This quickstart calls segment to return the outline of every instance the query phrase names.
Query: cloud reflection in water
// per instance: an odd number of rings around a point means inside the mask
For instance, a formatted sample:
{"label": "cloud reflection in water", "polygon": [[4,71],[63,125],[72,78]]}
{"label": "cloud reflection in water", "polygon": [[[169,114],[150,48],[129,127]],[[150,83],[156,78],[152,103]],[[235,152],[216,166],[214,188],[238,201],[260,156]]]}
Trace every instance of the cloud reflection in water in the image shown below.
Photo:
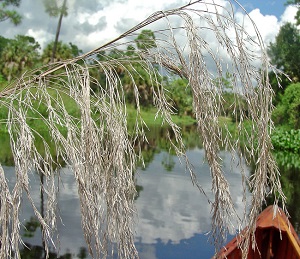
{"label": "cloud reflection in water", "polygon": [[[205,197],[192,184],[189,175],[184,172],[184,166],[179,163],[177,157],[172,157],[172,171],[167,171],[163,164],[169,154],[162,152],[157,154],[146,170],[138,170],[137,183],[142,189],[136,202],[138,213],[138,224],[136,230],[136,244],[141,259],[168,258],[209,258],[213,255],[214,247],[209,243],[207,234],[210,230],[210,207]],[[72,172],[65,167],[61,172],[62,185],[59,192],[59,210],[63,222],[59,223],[60,249],[60,254],[71,253],[76,259],[80,248],[86,245],[82,234],[80,208],[77,192],[77,187],[74,181]],[[241,176],[237,167],[233,164],[233,171],[229,173],[231,165],[231,154],[222,151],[222,157],[225,171],[228,171],[227,176],[236,208],[238,212],[243,213]],[[208,165],[204,162],[204,152],[201,148],[188,151],[188,156],[195,167],[198,179],[208,196],[212,199],[211,186],[211,178]],[[30,179],[34,202],[40,203],[40,194],[39,179],[36,174],[32,174]],[[33,215],[32,211],[28,205],[24,203],[22,211],[22,223],[25,224]],[[33,237],[24,239],[33,246],[42,246],[40,231],[36,231]],[[14,167],[4,167],[12,187],[14,180]]]}

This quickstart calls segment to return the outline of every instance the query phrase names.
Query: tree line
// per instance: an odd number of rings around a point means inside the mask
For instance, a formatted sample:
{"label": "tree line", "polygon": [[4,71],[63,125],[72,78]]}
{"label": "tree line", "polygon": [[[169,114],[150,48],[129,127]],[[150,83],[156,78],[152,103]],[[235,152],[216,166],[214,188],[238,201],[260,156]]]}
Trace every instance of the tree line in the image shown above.
{"label": "tree line", "polygon": [[[273,72],[269,73],[271,84],[275,93],[274,102],[276,108],[273,115],[273,119],[276,125],[284,125],[289,129],[299,129],[300,125],[300,92],[299,88],[300,72],[300,32],[296,25],[300,23],[299,9],[295,18],[297,24],[287,23],[283,24],[274,42],[270,43],[268,47],[268,53],[272,63],[285,74],[278,78],[278,75]],[[47,45],[42,51],[38,42],[33,37],[22,35],[18,35],[13,39],[6,39],[0,35],[0,83],[8,82],[19,77],[26,71],[40,67],[51,62],[57,62],[76,57],[83,53],[81,49],[71,42],[67,43],[58,40],[62,18],[68,14],[68,8],[66,0],[60,6],[56,0],[44,0],[45,11],[52,17],[59,17],[55,40]],[[134,103],[134,98],[132,81],[124,71],[125,68],[135,72],[137,87],[141,96],[142,105],[145,107],[152,104],[153,100],[151,81],[148,74],[139,62],[133,62],[130,66],[126,67],[120,65],[117,69],[122,81],[127,97],[128,103]],[[187,86],[187,80],[175,76],[172,78],[161,78],[169,90],[173,105],[179,115],[192,115],[192,94]],[[107,53],[103,53],[97,56],[98,60],[103,60],[107,57],[139,59],[135,54],[135,48],[142,50],[150,49],[155,47],[155,36],[153,32],[149,30],[144,30],[135,40],[135,45],[128,46],[126,50],[114,49]],[[222,85],[226,90],[223,95],[223,115],[231,117],[234,122],[236,117],[233,110],[234,95],[230,90],[231,75],[227,73],[223,78],[216,79],[216,83]],[[9,20],[16,25],[21,23],[22,17],[16,10],[12,10],[7,7],[11,6],[17,8],[20,4],[21,0],[4,0],[0,6],[0,21]],[[103,71],[93,70],[93,75],[100,83],[105,84],[106,77]],[[299,4],[299,0],[290,0],[285,4],[290,5],[295,5]],[[93,90],[97,91],[96,85],[92,85]],[[280,80],[281,87],[278,87],[278,79]],[[246,108],[243,112],[247,113]],[[240,101],[243,102],[242,96]]]}

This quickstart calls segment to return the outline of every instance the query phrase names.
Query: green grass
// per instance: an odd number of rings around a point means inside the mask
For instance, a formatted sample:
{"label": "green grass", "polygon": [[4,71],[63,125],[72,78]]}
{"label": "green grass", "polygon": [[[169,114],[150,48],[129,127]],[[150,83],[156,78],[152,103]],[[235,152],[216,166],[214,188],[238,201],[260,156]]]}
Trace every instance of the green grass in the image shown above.
{"label": "green grass", "polygon": [[[154,107],[146,107],[148,108],[143,108],[141,111],[141,116],[142,118],[149,127],[154,126],[161,126],[163,122],[163,118],[160,115],[155,118],[157,111],[158,110]],[[173,115],[172,118],[173,122],[181,126],[195,124],[196,120],[190,116],[183,116]],[[128,105],[127,107],[128,119],[128,123],[132,125],[135,121],[136,114],[136,110],[133,105]],[[166,125],[166,123],[163,124]]]}
{"label": "green grass", "polygon": [[[155,117],[157,111],[156,108],[153,107],[149,108],[145,108],[141,110],[141,115],[147,126],[151,127],[156,126],[162,126],[160,125],[168,126],[163,121],[162,117],[160,116]],[[39,115],[35,112],[29,111],[27,116],[31,118],[27,120],[29,125],[34,129],[39,131],[39,132],[43,131],[47,131],[47,127],[42,121]],[[72,101],[70,97],[62,95],[62,99],[65,105],[65,107],[69,114],[77,118],[80,116],[80,111],[73,100]],[[173,115],[172,118],[175,124],[182,126],[190,125],[195,123],[195,119],[189,116],[181,116]],[[0,107],[0,132],[7,132],[7,129],[5,121],[8,115],[8,110],[4,107]],[[127,105],[127,116],[129,127],[135,123],[136,115],[136,110],[133,105]],[[34,104],[34,108],[45,117],[47,118],[48,114],[47,107],[43,105]]]}

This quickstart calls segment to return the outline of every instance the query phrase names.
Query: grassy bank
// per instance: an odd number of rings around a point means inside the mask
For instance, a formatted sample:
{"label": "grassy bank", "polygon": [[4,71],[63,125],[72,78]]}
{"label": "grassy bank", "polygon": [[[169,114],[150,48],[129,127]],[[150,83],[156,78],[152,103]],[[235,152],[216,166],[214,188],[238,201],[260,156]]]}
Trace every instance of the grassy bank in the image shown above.
{"label": "grassy bank", "polygon": [[[39,132],[43,131],[47,131],[47,127],[42,121],[38,113],[42,115],[47,118],[48,114],[47,106],[39,104],[34,104],[35,108],[38,112],[35,113],[31,111],[28,112],[28,118],[27,122],[33,129],[39,131]],[[156,116],[157,110],[153,106],[148,108],[143,108],[141,111],[141,115],[148,127],[167,125],[164,123],[163,125],[163,120],[161,116]],[[70,115],[76,118],[79,118],[80,112],[78,108],[74,102],[69,98],[65,96],[63,99],[66,109]],[[174,122],[178,125],[183,126],[190,125],[195,123],[195,119],[190,116],[183,116],[173,115],[172,118]],[[7,132],[6,120],[8,116],[8,109],[2,106],[0,109],[0,132]],[[136,117],[136,108],[132,105],[127,105],[127,118],[129,126],[134,125]],[[96,113],[95,118],[98,117]]]}
{"label": "grassy bank", "polygon": [[[143,108],[141,111],[141,116],[145,122],[149,127],[156,126],[167,125],[164,123],[163,125],[163,120],[161,116],[160,115],[156,117],[157,109],[154,107],[146,107],[148,108]],[[173,115],[172,118],[173,122],[177,124],[177,125],[184,126],[193,124],[197,121],[196,120],[190,116],[183,116]],[[127,107],[128,119],[128,123],[130,124],[134,124],[136,116],[136,110],[133,105],[128,105]]]}

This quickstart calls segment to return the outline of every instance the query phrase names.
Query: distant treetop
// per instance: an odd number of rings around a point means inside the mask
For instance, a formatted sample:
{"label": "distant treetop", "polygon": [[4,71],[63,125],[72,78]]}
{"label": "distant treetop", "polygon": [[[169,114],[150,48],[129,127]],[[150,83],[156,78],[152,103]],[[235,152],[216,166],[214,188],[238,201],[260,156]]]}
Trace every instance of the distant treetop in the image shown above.
{"label": "distant treetop", "polygon": [[9,20],[15,25],[17,25],[21,23],[22,17],[18,12],[9,8],[11,6],[19,7],[21,0],[0,0],[0,22],[7,20]]}

